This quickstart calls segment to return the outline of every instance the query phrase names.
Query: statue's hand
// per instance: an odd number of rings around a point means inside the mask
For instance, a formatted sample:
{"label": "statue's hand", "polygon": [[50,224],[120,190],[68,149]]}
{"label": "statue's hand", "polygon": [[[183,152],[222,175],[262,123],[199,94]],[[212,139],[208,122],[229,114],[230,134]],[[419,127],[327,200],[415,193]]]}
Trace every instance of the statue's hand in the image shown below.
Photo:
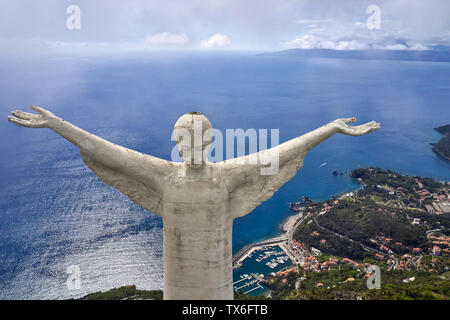
{"label": "statue's hand", "polygon": [[335,127],[336,128],[338,133],[347,134],[345,135],[359,136],[364,135],[377,130],[381,128],[381,124],[374,121],[369,122],[365,124],[357,126],[352,126],[348,125],[348,123],[352,123],[356,121],[356,118],[345,118],[343,119],[338,119],[332,122]]}
{"label": "statue's hand", "polygon": [[8,116],[8,121],[20,126],[32,128],[47,128],[49,120],[58,118],[50,112],[42,108],[35,106],[30,106],[31,109],[36,111],[40,114],[34,114],[21,111],[11,111],[12,116]]}

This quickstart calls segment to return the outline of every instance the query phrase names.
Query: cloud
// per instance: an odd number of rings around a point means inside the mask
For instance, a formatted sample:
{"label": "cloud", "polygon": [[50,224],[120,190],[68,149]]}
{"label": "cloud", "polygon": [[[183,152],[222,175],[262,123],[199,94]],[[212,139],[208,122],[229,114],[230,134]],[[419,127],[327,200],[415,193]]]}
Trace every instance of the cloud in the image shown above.
{"label": "cloud", "polygon": [[383,50],[429,50],[428,46],[417,41],[406,31],[398,21],[392,20],[384,20],[380,30],[370,30],[365,23],[359,21],[345,24],[343,23],[338,24],[331,22],[325,23],[319,28],[310,27],[305,33],[296,37],[292,40],[280,43],[284,48],[315,49],[344,50],[368,50],[372,49]]}
{"label": "cloud", "polygon": [[364,50],[370,48],[364,43],[360,42],[356,40],[342,41],[335,41],[327,39],[314,35],[306,34],[295,39],[281,44],[286,48],[312,49],[318,49],[341,50]]}
{"label": "cloud", "polygon": [[430,48],[420,43],[414,43],[410,44],[406,43],[397,43],[393,39],[391,43],[387,42],[370,43],[362,39],[344,40],[332,40],[314,35],[306,34],[298,37],[293,40],[282,43],[282,47],[289,49],[295,48],[302,49],[317,49],[340,50],[368,50],[372,49],[381,50],[428,50]]}
{"label": "cloud", "polygon": [[145,43],[155,47],[178,46],[185,46],[189,44],[190,43],[190,39],[189,38],[186,34],[182,33],[177,34],[165,32],[161,32],[163,33],[159,33],[152,35],[147,36],[145,40]]}
{"label": "cloud", "polygon": [[213,35],[207,40],[202,42],[201,44],[203,47],[210,48],[222,48],[231,45],[231,41],[227,35],[219,34],[218,33]]}
{"label": "cloud", "polygon": [[408,48],[411,50],[418,50],[418,51],[422,50],[426,50],[430,49],[426,46],[422,44],[418,43],[412,45]]}
{"label": "cloud", "polygon": [[299,19],[295,21],[295,23],[300,24],[305,24],[309,25],[314,24],[326,22],[328,20],[318,19]]}

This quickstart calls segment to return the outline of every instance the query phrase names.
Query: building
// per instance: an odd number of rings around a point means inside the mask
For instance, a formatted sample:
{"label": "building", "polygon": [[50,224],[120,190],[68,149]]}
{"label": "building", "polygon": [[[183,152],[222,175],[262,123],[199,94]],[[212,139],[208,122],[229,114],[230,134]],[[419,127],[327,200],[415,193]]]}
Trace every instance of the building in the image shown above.
{"label": "building", "polygon": [[297,272],[297,267],[293,267],[286,269],[282,271],[277,272],[276,275],[279,276],[284,276],[288,275],[288,274],[293,272]]}
{"label": "building", "polygon": [[355,268],[360,269],[358,268],[362,267],[362,265],[358,263],[357,262],[347,258],[345,258],[342,260],[345,264],[346,263],[352,264]]}
{"label": "building", "polygon": [[383,260],[384,258],[384,256],[378,253],[376,253],[375,256],[376,259],[379,260]]}

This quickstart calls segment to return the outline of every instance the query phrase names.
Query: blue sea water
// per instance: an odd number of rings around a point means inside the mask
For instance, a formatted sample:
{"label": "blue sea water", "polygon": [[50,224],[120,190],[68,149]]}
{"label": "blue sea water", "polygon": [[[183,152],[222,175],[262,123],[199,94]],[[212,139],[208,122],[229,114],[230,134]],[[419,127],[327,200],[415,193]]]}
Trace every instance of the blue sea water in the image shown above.
{"label": "blue sea water", "polygon": [[[441,138],[432,128],[450,123],[450,63],[442,62],[353,60],[349,59],[299,58],[261,56],[251,53],[156,52],[144,54],[112,55],[40,55],[2,56],[0,60],[0,114],[4,117],[0,124],[0,299],[58,299],[79,297],[87,293],[132,284],[143,289],[161,289],[163,277],[162,248],[162,220],[155,214],[146,212],[114,189],[105,185],[84,165],[76,148],[50,130],[21,128],[6,122],[9,110],[24,109],[31,104],[46,107],[59,116],[95,134],[126,147],[168,159],[174,144],[170,139],[173,125],[179,116],[190,111],[202,111],[216,128],[256,128],[279,129],[281,143],[338,118],[356,116],[360,123],[375,120],[382,123],[382,129],[364,137],[336,135],[310,152],[298,174],[269,200],[248,215],[235,221],[233,233],[233,248],[235,252],[246,244],[279,234],[279,224],[290,214],[288,204],[304,195],[317,200],[328,199],[331,195],[357,188],[358,184],[346,175],[336,177],[330,173],[335,170],[346,172],[358,167],[377,166],[410,175],[428,176],[441,180],[450,180],[450,164],[432,152],[429,144]],[[71,265],[79,266],[81,273],[81,289],[68,290],[66,268]]]}

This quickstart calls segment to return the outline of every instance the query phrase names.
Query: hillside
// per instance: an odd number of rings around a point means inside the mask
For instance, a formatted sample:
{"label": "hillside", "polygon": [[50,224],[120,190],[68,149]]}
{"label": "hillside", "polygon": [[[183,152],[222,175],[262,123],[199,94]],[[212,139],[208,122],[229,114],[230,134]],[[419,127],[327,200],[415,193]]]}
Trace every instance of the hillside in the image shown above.
{"label": "hillside", "polygon": [[[450,299],[450,208],[449,204],[450,184],[438,182],[430,178],[412,177],[377,168],[355,169],[349,174],[365,186],[357,191],[343,194],[326,201],[308,203],[303,212],[304,218],[294,232],[294,243],[290,248],[305,258],[298,263],[297,270],[284,274],[278,274],[265,279],[265,284],[273,290],[271,294],[271,299]],[[377,290],[368,290],[366,284],[367,279],[366,268],[371,265],[379,266],[381,273],[381,288]]]}
{"label": "hillside", "polygon": [[[424,250],[430,247],[426,231],[435,228],[441,228],[444,234],[448,234],[450,223],[448,214],[438,215],[428,214],[426,205],[432,205],[436,197],[445,196],[449,188],[429,178],[411,177],[401,175],[391,171],[374,168],[368,169],[359,169],[352,171],[351,175],[365,184],[364,188],[349,196],[340,199],[316,203],[308,208],[314,215],[311,223],[300,225],[294,234],[294,238],[310,247],[314,247],[328,254],[343,256],[353,259],[360,259],[371,255],[364,246],[375,249],[380,246],[377,239],[381,237],[389,238],[391,243],[401,243],[401,245],[393,245],[391,250],[399,254],[411,251],[414,247]],[[315,230],[320,235],[313,235]],[[413,224],[414,218],[419,219]],[[322,239],[327,241],[321,244]]]}

